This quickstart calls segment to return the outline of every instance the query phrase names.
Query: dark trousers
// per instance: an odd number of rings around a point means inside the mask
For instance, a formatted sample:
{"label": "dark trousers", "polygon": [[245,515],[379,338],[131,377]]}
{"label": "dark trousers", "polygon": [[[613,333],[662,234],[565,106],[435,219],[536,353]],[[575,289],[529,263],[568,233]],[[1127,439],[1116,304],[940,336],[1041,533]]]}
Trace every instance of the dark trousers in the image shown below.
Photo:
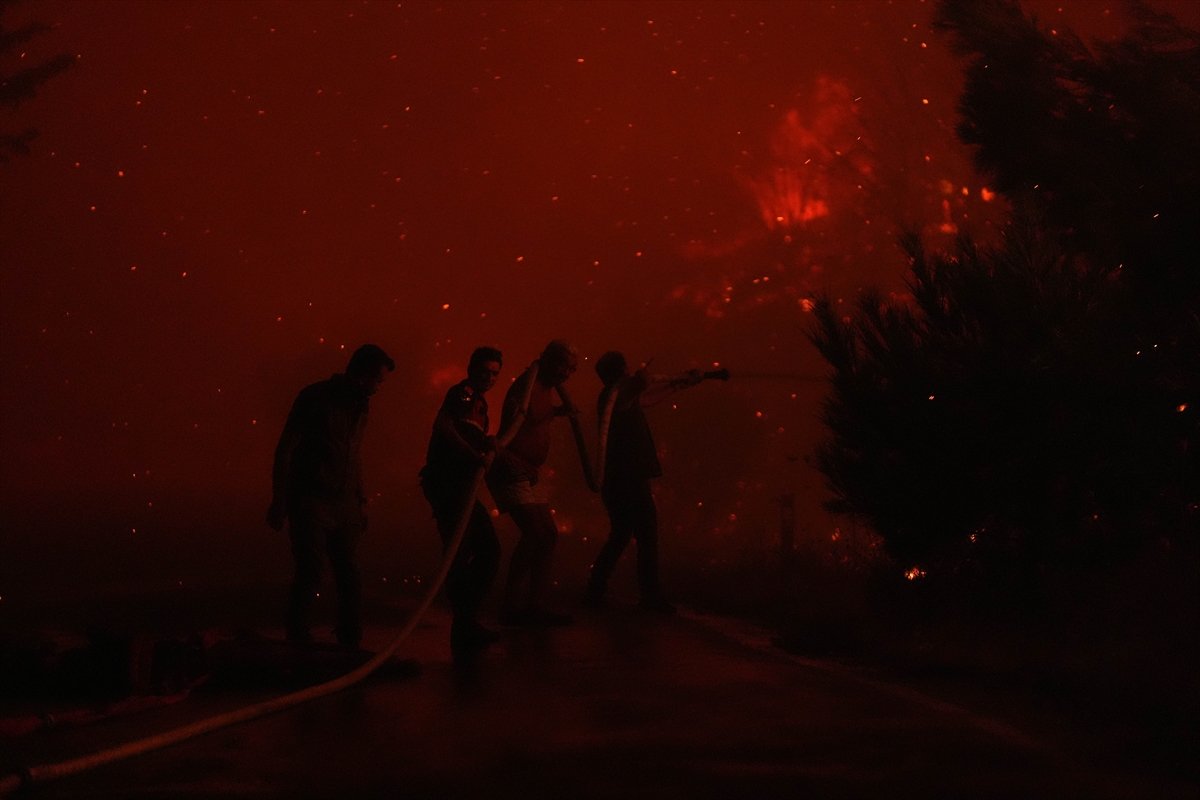
{"label": "dark trousers", "polygon": [[643,599],[660,596],[658,558],[658,531],[657,514],[649,480],[607,483],[602,490],[602,498],[610,519],[611,528],[609,537],[595,560],[589,582],[589,593],[598,597],[604,594],[609,579],[631,538],[637,540],[637,573],[640,592]]}
{"label": "dark trousers", "polygon": [[[509,511],[521,534],[512,554],[504,595],[503,605],[506,612],[515,613],[522,610],[537,611],[543,610],[545,599],[552,582],[551,575],[554,552],[558,537],[558,529],[549,505],[542,503],[514,505]],[[527,587],[529,594],[523,596]]]}
{"label": "dark trousers", "polygon": [[[446,591],[456,622],[463,623],[476,622],[484,601],[497,573],[500,560],[500,545],[490,516],[486,508],[476,499],[471,510],[464,537],[447,576]],[[433,510],[439,534],[445,547],[449,546],[465,502],[468,488],[436,486],[427,481],[422,487]]]}
{"label": "dark trousers", "polygon": [[361,578],[355,557],[357,546],[363,532],[363,524],[359,522],[330,525],[320,521],[311,514],[289,513],[289,528],[295,570],[289,598],[286,622],[288,639],[308,640],[315,595],[320,588],[323,560],[327,556],[330,562],[336,590],[337,604],[335,633],[339,642],[348,646],[357,646],[361,638]]}

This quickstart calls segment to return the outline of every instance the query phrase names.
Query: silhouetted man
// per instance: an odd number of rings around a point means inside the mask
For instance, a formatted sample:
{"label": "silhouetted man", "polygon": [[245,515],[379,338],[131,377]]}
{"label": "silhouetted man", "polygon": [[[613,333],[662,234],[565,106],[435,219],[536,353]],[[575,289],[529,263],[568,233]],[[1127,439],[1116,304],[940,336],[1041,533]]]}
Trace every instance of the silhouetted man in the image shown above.
{"label": "silhouetted man", "polygon": [[295,565],[286,618],[286,634],[289,641],[310,642],[311,610],[320,582],[324,549],[330,561],[337,591],[336,639],[345,647],[356,648],[361,640],[361,579],[355,559],[356,547],[366,526],[365,497],[361,480],[361,446],[368,413],[368,401],[396,364],[378,345],[366,344],[355,350],[344,373],[304,388],[296,398],[276,448],[273,473],[273,498],[267,514],[268,526],[279,531],[287,519]]}
{"label": "silhouetted man", "polygon": [[502,353],[493,347],[479,347],[472,353],[467,368],[467,378],[448,390],[434,422],[425,465],[420,474],[423,491],[432,508],[444,546],[449,546],[461,516],[465,511],[470,514],[464,537],[447,577],[446,589],[454,615],[451,633],[452,648],[482,647],[496,640],[497,635],[479,623],[479,611],[497,572],[500,556],[500,546],[488,511],[479,500],[469,497],[475,473],[485,465],[489,453],[495,449],[495,440],[489,433],[488,405],[485,395],[495,384],[502,366]]}
{"label": "silhouetted man", "polygon": [[539,471],[547,459],[550,445],[550,424],[556,418],[578,412],[572,406],[554,403],[556,391],[577,369],[577,354],[573,347],[560,339],[548,344],[539,358],[536,380],[531,380],[531,371],[527,370],[508,389],[503,408],[501,429],[505,430],[521,412],[524,400],[528,395],[528,405],[515,435],[509,445],[499,451],[488,476],[488,485],[500,510],[511,515],[521,534],[512,556],[502,606],[501,621],[508,624],[541,626],[569,624],[570,615],[548,611],[544,604],[550,580],[552,558],[558,534],[544,487],[539,481]]}
{"label": "silhouetted man", "polygon": [[637,539],[637,569],[641,608],[651,611],[674,613],[674,607],[663,597],[659,578],[657,513],[650,482],[662,474],[655,445],[643,408],[658,402],[676,390],[698,384],[704,377],[695,369],[675,378],[648,376],[644,368],[631,375],[623,353],[611,350],[597,360],[595,368],[604,386],[598,398],[598,416],[603,426],[606,406],[612,403],[601,477],[601,493],[611,524],[610,535],[593,565],[585,602],[593,606],[603,605],[608,581],[630,539]]}

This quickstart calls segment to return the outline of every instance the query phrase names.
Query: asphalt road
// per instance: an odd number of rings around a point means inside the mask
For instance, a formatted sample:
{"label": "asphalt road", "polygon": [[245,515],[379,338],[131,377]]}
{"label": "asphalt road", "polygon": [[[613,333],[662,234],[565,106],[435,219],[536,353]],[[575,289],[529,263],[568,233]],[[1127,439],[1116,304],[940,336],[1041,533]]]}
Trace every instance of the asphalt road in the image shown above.
{"label": "asphalt road", "polygon": [[[1005,798],[1048,797],[1124,798],[1197,796],[1197,786],[1130,771],[1081,755],[1074,737],[1020,711],[993,715],[858,668],[782,654],[742,623],[685,614],[675,617],[646,616],[630,608],[582,616],[569,628],[512,631],[474,664],[453,664],[446,639],[448,620],[443,612],[432,613],[401,651],[421,664],[419,677],[381,676],[345,692],[121,762],[36,787],[28,796],[63,798],[223,797],[586,798]],[[22,758],[52,760],[175,726],[267,696],[268,688],[201,690],[186,702],[72,730],[25,738]],[[367,647],[385,646],[389,630],[369,629]]]}

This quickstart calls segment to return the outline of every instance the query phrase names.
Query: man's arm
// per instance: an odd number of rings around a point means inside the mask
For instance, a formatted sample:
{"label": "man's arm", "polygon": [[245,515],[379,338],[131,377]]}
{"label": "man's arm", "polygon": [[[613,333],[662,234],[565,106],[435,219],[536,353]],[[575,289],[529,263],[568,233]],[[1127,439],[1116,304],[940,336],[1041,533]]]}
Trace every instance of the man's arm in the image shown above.
{"label": "man's arm", "polygon": [[527,369],[512,383],[506,393],[502,408],[501,423],[498,435],[502,436],[510,431],[513,435],[524,424],[527,414],[526,402],[532,377],[531,371]]}
{"label": "man's arm", "polygon": [[568,391],[562,384],[554,388],[561,401],[559,405],[553,407],[552,415],[558,417],[578,418],[581,412],[572,400]]}
{"label": "man's arm", "polygon": [[652,380],[643,367],[633,374],[621,379],[614,390],[617,396],[612,400],[614,411],[626,411],[640,404],[645,405],[642,399],[644,394],[651,385]]}
{"label": "man's arm", "polygon": [[673,376],[665,376],[659,375],[651,376],[645,375],[641,369],[634,377],[642,376],[644,390],[639,393],[639,401],[643,407],[648,407],[660,402],[676,392],[696,385],[703,380],[703,374],[695,368],[679,375]]}
{"label": "man's arm", "polygon": [[291,474],[291,466],[292,458],[301,438],[306,423],[311,413],[311,401],[307,396],[306,392],[302,391],[294,402],[275,450],[272,474],[272,499],[267,514],[267,524],[274,530],[278,531],[282,529],[286,516],[286,502]]}
{"label": "man's arm", "polygon": [[457,426],[458,418],[449,406],[449,398],[439,411],[434,423],[434,428],[436,432],[464,455],[482,463],[489,451],[494,448],[494,437],[487,436],[485,440],[485,450],[481,451],[472,446],[462,435]]}

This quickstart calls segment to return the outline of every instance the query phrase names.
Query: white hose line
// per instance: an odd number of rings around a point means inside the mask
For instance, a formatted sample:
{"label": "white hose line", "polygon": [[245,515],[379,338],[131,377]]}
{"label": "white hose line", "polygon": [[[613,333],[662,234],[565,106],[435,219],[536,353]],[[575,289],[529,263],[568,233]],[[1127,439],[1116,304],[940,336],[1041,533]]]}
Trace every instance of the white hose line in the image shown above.
{"label": "white hose line", "polygon": [[540,366],[540,362],[535,359],[523,374],[528,374],[529,378],[525,386],[520,406],[513,419],[509,421],[507,429],[499,435],[496,440],[497,447],[502,448],[509,444],[522,426],[526,418],[534,384],[537,379]]}
{"label": "white hose line", "polygon": [[[61,778],[168,746],[202,734],[267,715],[347,688],[361,681],[389,660],[412,632],[434,601],[446,578],[465,535],[478,492],[494,456],[492,452],[475,472],[466,501],[437,574],[416,609],[391,643],[365,663],[339,678],[265,701],[204,719],[194,723],[66,761],[33,766],[0,778],[0,796],[5,796],[19,789]],[[530,377],[520,410],[512,422],[523,421],[527,411],[533,383],[537,376],[538,365],[535,361],[529,370]],[[498,444],[505,445],[512,439],[520,425],[510,423],[508,430],[497,437]]]}
{"label": "white hose line", "polygon": [[253,719],[340,691],[361,681],[390,659],[415,628],[432,603],[443,584],[464,537],[478,490],[487,467],[482,465],[476,471],[465,511],[460,518],[437,575],[416,609],[391,643],[365,663],[339,678],[174,729],[66,761],[34,766],[0,779],[0,795],[6,795],[20,788],[68,776],[174,744],[199,735]]}
{"label": "white hose line", "polygon": [[[585,439],[578,413],[568,414],[569,420],[584,475],[585,482],[591,491],[596,492],[600,489],[597,476],[593,470],[593,465],[588,456]],[[564,386],[560,385],[555,388],[564,405],[568,408],[578,410],[571,401],[569,395]]]}
{"label": "white hose line", "polygon": [[598,444],[595,491],[602,492],[604,483],[607,453],[607,446],[612,417],[619,391],[619,384],[614,384],[605,403],[598,422]]}

